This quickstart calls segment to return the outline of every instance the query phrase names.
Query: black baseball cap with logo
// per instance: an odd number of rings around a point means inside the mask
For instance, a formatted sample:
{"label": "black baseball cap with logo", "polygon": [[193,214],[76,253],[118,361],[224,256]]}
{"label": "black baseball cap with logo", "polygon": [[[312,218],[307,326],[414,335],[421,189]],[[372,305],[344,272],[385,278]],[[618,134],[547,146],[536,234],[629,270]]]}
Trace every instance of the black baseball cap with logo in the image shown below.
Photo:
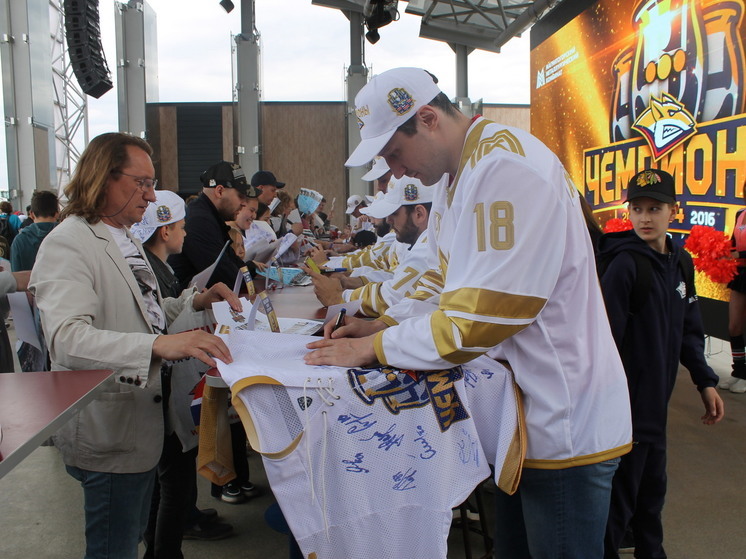
{"label": "black baseball cap with logo", "polygon": [[628,183],[626,201],[628,202],[637,198],[647,197],[669,204],[676,204],[676,194],[673,176],[664,171],[656,169],[646,169],[635,175]]}
{"label": "black baseball cap with logo", "polygon": [[228,188],[233,188],[248,197],[253,198],[257,197],[256,189],[248,183],[241,167],[237,164],[225,161],[222,161],[210,167],[201,174],[200,179],[205,188],[215,188],[218,184]]}
{"label": "black baseball cap with logo", "polygon": [[254,187],[260,187],[264,185],[269,185],[274,186],[277,188],[283,188],[286,183],[278,181],[273,173],[268,171],[258,171],[251,177],[251,185]]}

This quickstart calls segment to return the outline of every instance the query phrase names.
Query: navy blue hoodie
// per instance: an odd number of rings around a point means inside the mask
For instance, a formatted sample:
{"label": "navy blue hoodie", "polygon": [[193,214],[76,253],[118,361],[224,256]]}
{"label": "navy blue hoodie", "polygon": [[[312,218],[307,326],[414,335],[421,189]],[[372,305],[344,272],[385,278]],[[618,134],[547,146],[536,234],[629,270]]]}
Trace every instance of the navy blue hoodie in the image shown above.
{"label": "navy blue hoodie", "polygon": [[[686,293],[687,285],[678,259],[692,257],[668,238],[666,242],[670,254],[662,254],[652,250],[633,230],[603,235],[599,243],[599,259],[608,264],[600,280],[612,331],[623,362],[628,381],[632,412],[633,440],[643,442],[659,442],[665,440],[667,408],[675,383],[679,362],[689,370],[693,381],[699,390],[717,385],[718,377],[704,359],[704,335],[700,312],[695,293]],[[631,255],[633,251],[644,255],[652,263],[651,286],[648,296],[636,315],[630,315],[630,295],[636,280],[636,264]]]}

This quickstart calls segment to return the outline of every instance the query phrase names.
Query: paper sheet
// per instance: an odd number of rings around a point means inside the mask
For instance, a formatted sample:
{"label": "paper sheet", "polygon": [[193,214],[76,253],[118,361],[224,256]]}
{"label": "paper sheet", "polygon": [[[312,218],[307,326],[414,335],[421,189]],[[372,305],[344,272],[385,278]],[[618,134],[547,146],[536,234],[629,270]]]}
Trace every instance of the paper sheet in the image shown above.
{"label": "paper sheet", "polygon": [[223,256],[231,241],[229,239],[225,244],[215,261],[207,268],[193,277],[188,287],[196,287],[199,293],[205,288],[220,260]]}

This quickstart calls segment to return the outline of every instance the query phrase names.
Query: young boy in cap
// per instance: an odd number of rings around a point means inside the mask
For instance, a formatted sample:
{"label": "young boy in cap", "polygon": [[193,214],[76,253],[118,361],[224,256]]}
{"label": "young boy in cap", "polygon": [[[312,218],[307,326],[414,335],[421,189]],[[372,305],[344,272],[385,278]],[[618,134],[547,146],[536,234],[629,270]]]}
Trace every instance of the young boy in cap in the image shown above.
{"label": "young boy in cap", "polygon": [[[196,533],[203,539],[220,539],[232,534],[232,526],[219,522],[201,521],[201,513],[196,508],[197,489],[196,480],[197,447],[185,448],[171,424],[172,433],[165,435],[163,450],[158,466],[158,474],[152,500],[150,516],[144,538],[146,545],[145,559],[163,556],[181,556],[181,542],[185,535]],[[169,255],[181,253],[186,235],[185,224],[186,204],[177,193],[166,190],[155,191],[156,201],[149,204],[140,222],[134,224],[130,230],[133,236],[141,241],[146,255],[157,280],[162,297],[178,297],[181,292],[178,280],[166,261]],[[164,393],[168,395],[168,409],[177,406],[189,406],[192,401],[173,401],[169,372],[163,374]],[[173,421],[178,419],[178,414],[170,413],[169,418]]]}
{"label": "young boy in cap", "polygon": [[622,458],[612,484],[612,495],[605,541],[605,558],[616,558],[626,529],[631,526],[635,544],[635,557],[664,558],[661,516],[666,490],[666,430],[667,408],[675,383],[679,362],[688,368],[705,406],[704,424],[711,425],[721,420],[724,414],[723,404],[715,389],[719,379],[706,362],[704,355],[704,335],[694,286],[691,256],[668,237],[667,230],[678,210],[673,177],[662,170],[648,169],[636,174],[628,184],[627,199],[633,230],[604,235],[601,239],[599,262],[602,289],[612,330],[626,372],[631,402],[634,445],[632,451]]}

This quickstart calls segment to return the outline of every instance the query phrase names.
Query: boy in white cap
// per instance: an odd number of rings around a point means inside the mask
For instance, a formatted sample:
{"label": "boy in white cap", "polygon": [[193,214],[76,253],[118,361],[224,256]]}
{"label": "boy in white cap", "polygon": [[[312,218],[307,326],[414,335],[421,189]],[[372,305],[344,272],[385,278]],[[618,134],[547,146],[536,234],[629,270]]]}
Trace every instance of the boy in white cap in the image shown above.
{"label": "boy in white cap", "polygon": [[[153,497],[150,516],[144,538],[146,546],[145,559],[163,556],[177,556],[181,554],[181,542],[187,532],[198,531],[203,539],[220,539],[232,534],[232,526],[218,522],[191,525],[192,516],[201,516],[196,507],[197,490],[196,481],[196,469],[197,447],[185,448],[183,444],[192,445],[193,441],[180,441],[176,427],[173,423],[179,419],[179,413],[168,413],[171,432],[166,434],[162,454],[158,464],[158,475]],[[155,191],[156,201],[148,205],[140,222],[131,226],[130,231],[134,237],[141,241],[150,265],[156,277],[162,297],[178,297],[181,292],[178,280],[166,261],[169,255],[181,253],[186,233],[185,226],[186,204],[179,195],[169,190]],[[177,406],[190,406],[191,401],[174,401],[171,390],[170,371],[163,373],[164,394],[168,400],[167,409]],[[194,429],[193,424],[186,429]]]}
{"label": "boy in white cap", "polygon": [[[630,408],[624,372],[611,334],[596,274],[593,253],[581,213],[578,192],[555,154],[525,131],[461,114],[438,88],[431,74],[416,68],[397,68],[373,78],[356,97],[356,112],[362,140],[346,163],[349,167],[367,164],[376,155],[383,156],[395,176],[407,175],[433,185],[447,172],[453,180],[449,186],[436,188],[427,238],[442,267],[441,294],[415,306],[419,314],[370,336],[368,326],[353,320],[322,341],[311,343],[307,363],[355,366],[377,362],[407,369],[433,370],[468,362],[482,354],[508,361],[523,392],[528,448],[518,490],[512,497],[499,491],[496,496],[496,555],[501,557],[564,558],[601,558],[612,477],[620,458],[631,446]],[[347,335],[364,335],[359,338],[337,339]]]}

